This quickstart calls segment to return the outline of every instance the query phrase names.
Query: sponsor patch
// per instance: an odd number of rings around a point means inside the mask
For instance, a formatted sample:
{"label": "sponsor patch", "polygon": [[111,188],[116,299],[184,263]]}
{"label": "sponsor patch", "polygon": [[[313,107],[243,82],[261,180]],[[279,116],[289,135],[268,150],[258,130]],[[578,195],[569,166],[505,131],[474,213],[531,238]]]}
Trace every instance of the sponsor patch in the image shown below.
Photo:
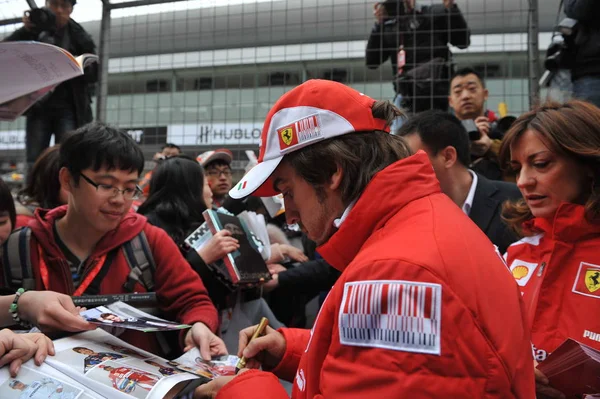
{"label": "sponsor patch", "polygon": [[575,293],[590,297],[600,298],[600,266],[584,262],[581,262],[579,268],[572,290]]}
{"label": "sponsor patch", "polygon": [[297,145],[319,139],[324,137],[319,119],[318,114],[314,114],[277,129],[278,139],[279,137],[280,150],[282,153]]}
{"label": "sponsor patch", "polygon": [[339,314],[339,324],[340,342],[345,345],[381,348],[402,351],[441,355],[441,302],[442,290],[439,284],[398,280],[368,281],[350,282],[345,284],[342,302]]}
{"label": "sponsor patch", "polygon": [[538,266],[537,263],[526,262],[518,259],[516,259],[511,263],[510,268],[511,273],[520,287],[525,287],[531,277],[534,273]]}

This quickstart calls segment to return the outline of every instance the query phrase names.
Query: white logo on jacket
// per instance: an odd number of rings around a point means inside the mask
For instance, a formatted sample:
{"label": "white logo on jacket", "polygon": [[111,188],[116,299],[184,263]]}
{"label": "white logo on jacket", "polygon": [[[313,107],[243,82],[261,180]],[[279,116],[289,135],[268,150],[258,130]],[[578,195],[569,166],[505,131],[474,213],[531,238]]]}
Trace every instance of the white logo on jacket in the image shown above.
{"label": "white logo on jacket", "polygon": [[299,371],[297,372],[295,380],[298,387],[300,391],[304,392],[304,391],[306,387],[306,382],[303,369],[299,369]]}
{"label": "white logo on jacket", "polygon": [[371,280],[345,283],[343,297],[338,317],[340,343],[344,345],[388,349],[393,350],[437,355],[441,355],[441,334],[442,288],[440,284],[400,280]]}
{"label": "white logo on jacket", "polygon": [[515,259],[510,266],[510,270],[518,285],[522,287],[526,286],[526,285],[537,268],[539,264],[535,263],[527,262],[517,259]]}

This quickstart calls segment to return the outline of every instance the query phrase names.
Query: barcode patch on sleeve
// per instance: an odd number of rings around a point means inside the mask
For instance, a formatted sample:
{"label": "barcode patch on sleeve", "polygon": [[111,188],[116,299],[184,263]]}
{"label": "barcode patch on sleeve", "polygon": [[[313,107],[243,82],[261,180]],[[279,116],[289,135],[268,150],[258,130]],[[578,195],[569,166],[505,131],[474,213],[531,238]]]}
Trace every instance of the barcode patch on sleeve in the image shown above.
{"label": "barcode patch on sleeve", "polygon": [[441,355],[441,300],[442,290],[439,284],[398,280],[372,280],[346,283],[338,319],[341,344],[355,346],[374,347],[394,350]]}

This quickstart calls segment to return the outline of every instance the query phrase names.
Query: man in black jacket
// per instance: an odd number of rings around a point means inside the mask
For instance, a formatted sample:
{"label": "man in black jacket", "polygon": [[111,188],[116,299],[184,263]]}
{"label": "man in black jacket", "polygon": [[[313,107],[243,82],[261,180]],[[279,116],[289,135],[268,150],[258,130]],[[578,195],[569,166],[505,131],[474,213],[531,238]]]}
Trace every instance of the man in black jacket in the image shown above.
{"label": "man in black jacket", "polygon": [[507,200],[515,200],[522,197],[515,184],[499,181],[488,180],[484,176],[477,174],[468,168],[470,160],[468,135],[461,123],[455,116],[441,111],[431,110],[419,114],[408,120],[400,129],[398,134],[405,137],[413,151],[424,150],[430,159],[437,177],[440,182],[441,190],[453,200],[489,238],[498,248],[500,252],[504,253],[509,245],[518,240],[514,234],[501,219],[502,204]]}
{"label": "man in black jacket", "polygon": [[586,100],[600,107],[600,27],[597,23],[598,16],[600,15],[600,1],[596,0],[565,0],[564,5],[564,10],[567,17],[578,20],[578,25],[577,32],[574,43],[574,63],[571,70],[572,73],[574,96],[581,99]]}
{"label": "man in black jacket", "polygon": [[[60,84],[51,94],[34,105],[27,111],[26,128],[26,156],[29,169],[38,157],[49,144],[53,133],[57,144],[63,141],[68,133],[83,125],[92,121],[91,96],[89,85],[97,81],[97,65],[86,67],[84,75]],[[80,25],[70,18],[76,0],[46,0],[46,9],[53,13],[56,21],[55,26],[37,26],[31,22],[27,13],[23,18],[24,26],[20,28],[3,40],[7,41],[38,41],[56,45],[65,49],[75,56],[87,53],[95,53],[96,47],[91,37]]]}
{"label": "man in black jacket", "polygon": [[401,105],[409,111],[418,112],[433,108],[447,110],[448,80],[451,74],[451,60],[452,56],[447,43],[462,48],[467,48],[470,43],[470,32],[463,16],[453,0],[443,0],[443,4],[424,6],[417,10],[415,6],[415,0],[388,0],[375,4],[374,14],[376,21],[368,41],[366,51],[366,67],[374,69],[390,58],[395,79],[394,86],[396,93],[402,96]]}

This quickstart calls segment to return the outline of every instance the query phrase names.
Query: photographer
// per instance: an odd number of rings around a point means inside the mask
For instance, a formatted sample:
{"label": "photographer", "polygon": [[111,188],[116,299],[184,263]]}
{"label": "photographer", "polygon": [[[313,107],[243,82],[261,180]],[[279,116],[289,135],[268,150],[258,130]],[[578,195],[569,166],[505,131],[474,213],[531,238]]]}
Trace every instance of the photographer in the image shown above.
{"label": "photographer", "polygon": [[[53,92],[37,103],[27,111],[26,128],[26,154],[28,169],[32,166],[39,155],[49,146],[50,139],[53,133],[57,144],[63,141],[68,133],[93,120],[91,105],[91,93],[89,85],[97,81],[97,65],[93,65],[85,69],[83,76],[64,82],[55,88]],[[95,45],[90,35],[77,23],[70,18],[76,0],[46,0],[46,7],[33,9],[25,12],[23,19],[24,26],[20,28],[7,37],[4,41],[37,41],[52,44],[65,49],[75,56],[85,53],[95,53]]]}
{"label": "photographer", "polygon": [[400,106],[412,112],[418,112],[433,108],[447,110],[448,81],[451,71],[450,63],[452,56],[447,43],[462,48],[467,48],[470,43],[470,33],[465,20],[454,0],[443,0],[443,4],[424,6],[419,9],[415,9],[415,0],[388,0],[374,5],[375,24],[368,41],[366,51],[366,65],[373,70],[390,58],[394,77],[394,86]]}
{"label": "photographer", "polygon": [[450,106],[469,134],[470,142],[471,162],[469,168],[491,180],[502,180],[503,175],[497,159],[497,155],[503,133],[499,127],[496,114],[490,110],[486,110],[485,103],[488,98],[489,93],[482,78],[479,73],[471,68],[462,68],[455,73],[451,79],[448,100]]}
{"label": "photographer", "polygon": [[588,101],[600,107],[600,28],[597,22],[600,11],[600,3],[596,0],[564,0],[564,10],[567,17],[577,20],[575,37],[573,41],[574,49],[574,61],[571,67],[573,86],[573,95],[578,98]]}

